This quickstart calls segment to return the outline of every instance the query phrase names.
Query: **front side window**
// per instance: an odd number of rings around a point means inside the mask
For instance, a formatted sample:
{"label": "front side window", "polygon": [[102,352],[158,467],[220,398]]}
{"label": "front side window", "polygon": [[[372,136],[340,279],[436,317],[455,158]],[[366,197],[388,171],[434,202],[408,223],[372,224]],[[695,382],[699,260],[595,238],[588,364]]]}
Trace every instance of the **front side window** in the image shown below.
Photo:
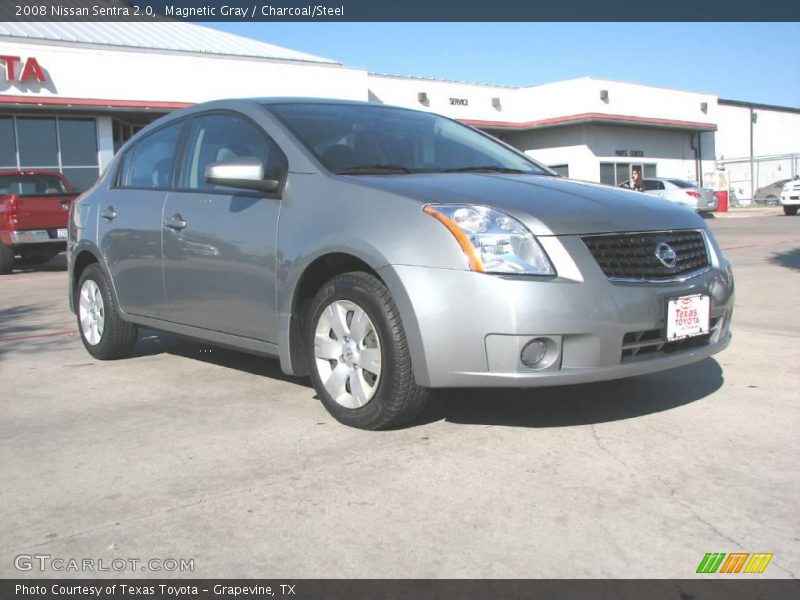
{"label": "front side window", "polygon": [[264,107],[274,114],[325,167],[340,174],[495,171],[509,173],[553,175],[548,169],[507,148],[493,139],[455,121],[429,113],[371,105],[309,104],[268,104]]}
{"label": "front side window", "polygon": [[171,186],[174,164],[174,158],[185,123],[181,122],[163,128],[147,136],[137,143],[134,150],[127,182],[127,187],[146,188],[162,188]]}
{"label": "front side window", "polygon": [[206,167],[214,163],[223,162],[243,158],[257,158],[265,165],[265,177],[273,179],[281,179],[285,170],[286,161],[282,153],[274,142],[265,135],[257,126],[242,118],[227,114],[213,114],[196,118],[193,123],[185,155],[180,185],[181,188],[196,190],[232,190],[230,188],[209,183],[205,178]]}

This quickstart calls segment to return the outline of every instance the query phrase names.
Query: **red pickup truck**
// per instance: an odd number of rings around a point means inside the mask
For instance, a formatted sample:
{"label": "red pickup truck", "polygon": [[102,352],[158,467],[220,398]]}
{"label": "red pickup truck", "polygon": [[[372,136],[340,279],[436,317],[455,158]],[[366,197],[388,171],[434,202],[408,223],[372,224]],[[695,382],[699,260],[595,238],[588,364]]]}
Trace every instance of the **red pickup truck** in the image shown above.
{"label": "red pickup truck", "polygon": [[13,270],[15,255],[25,264],[43,264],[66,248],[68,214],[71,203],[77,196],[64,176],[58,172],[35,170],[0,171],[0,274],[8,274]]}

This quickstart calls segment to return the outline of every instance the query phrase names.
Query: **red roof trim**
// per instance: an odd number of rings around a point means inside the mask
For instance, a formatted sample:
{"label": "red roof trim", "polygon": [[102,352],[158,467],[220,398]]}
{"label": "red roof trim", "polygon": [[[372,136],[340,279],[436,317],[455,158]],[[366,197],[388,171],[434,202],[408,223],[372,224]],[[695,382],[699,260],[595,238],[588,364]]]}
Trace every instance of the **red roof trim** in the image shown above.
{"label": "red roof trim", "polygon": [[172,102],[125,100],[87,99],[33,96],[16,96],[0,95],[0,104],[12,104],[66,106],[97,107],[131,108],[162,109],[170,110],[184,108],[192,105],[192,103],[180,102]]}
{"label": "red roof trim", "polygon": [[514,122],[471,120],[462,120],[467,124],[479,127],[491,127],[515,129],[532,128],[549,125],[566,124],[589,120],[614,121],[640,123],[646,125],[660,125],[701,129],[716,130],[715,124],[667,119],[598,113],[584,113],[582,114],[550,118],[525,122]]}

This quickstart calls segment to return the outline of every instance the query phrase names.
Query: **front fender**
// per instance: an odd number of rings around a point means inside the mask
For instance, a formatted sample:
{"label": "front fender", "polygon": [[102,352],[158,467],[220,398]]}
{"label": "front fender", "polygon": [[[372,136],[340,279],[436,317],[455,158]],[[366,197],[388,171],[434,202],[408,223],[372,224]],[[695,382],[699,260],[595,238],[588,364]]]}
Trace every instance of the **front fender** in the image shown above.
{"label": "front fender", "polygon": [[320,244],[315,251],[308,254],[285,269],[279,269],[279,276],[284,277],[279,287],[279,353],[281,368],[287,375],[298,375],[302,374],[295,363],[293,345],[303,343],[296,333],[297,317],[293,311],[295,297],[303,274],[316,260],[331,254],[343,254],[351,256],[363,262],[379,275],[389,290],[397,306],[405,331],[417,383],[424,386],[429,379],[420,330],[415,311],[405,287],[393,266],[387,263],[386,259],[375,247],[361,239],[352,239],[347,245],[340,242]]}

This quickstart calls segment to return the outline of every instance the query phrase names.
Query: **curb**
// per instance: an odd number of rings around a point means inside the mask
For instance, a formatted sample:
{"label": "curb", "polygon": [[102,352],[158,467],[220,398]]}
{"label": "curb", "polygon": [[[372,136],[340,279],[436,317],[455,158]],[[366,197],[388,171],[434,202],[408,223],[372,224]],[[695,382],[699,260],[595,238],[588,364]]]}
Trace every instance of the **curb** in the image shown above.
{"label": "curb", "polygon": [[727,212],[713,212],[711,218],[714,219],[740,218],[757,217],[783,216],[783,209],[779,205],[778,207],[758,208],[735,208],[731,209]]}

